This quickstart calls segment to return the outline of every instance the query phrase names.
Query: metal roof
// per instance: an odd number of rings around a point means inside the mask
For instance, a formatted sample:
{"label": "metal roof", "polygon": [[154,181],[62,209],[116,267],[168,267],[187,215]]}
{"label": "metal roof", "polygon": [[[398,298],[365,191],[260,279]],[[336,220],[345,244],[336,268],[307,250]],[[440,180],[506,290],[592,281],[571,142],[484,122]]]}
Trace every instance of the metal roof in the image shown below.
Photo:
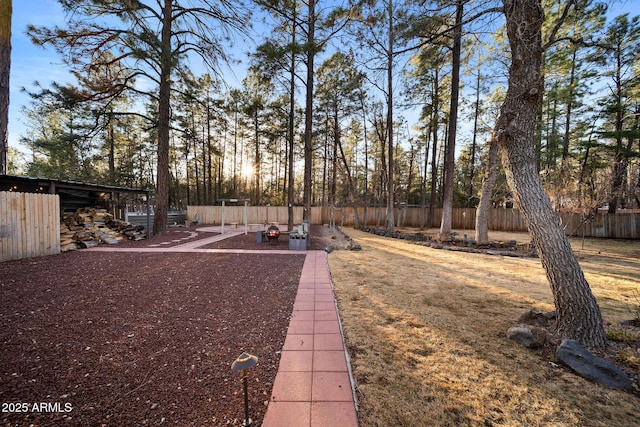
{"label": "metal roof", "polygon": [[49,193],[54,194],[60,189],[69,189],[86,191],[103,192],[140,193],[145,194],[149,194],[150,190],[147,189],[102,185],[38,177],[27,177],[7,175],[0,175],[0,191],[11,191],[30,192]]}

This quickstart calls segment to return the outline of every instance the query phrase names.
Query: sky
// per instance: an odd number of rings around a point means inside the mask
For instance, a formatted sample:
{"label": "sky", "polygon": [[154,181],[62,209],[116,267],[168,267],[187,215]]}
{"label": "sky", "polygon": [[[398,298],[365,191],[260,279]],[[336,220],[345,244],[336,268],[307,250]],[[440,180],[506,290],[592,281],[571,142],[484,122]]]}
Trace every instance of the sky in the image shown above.
{"label": "sky", "polygon": [[64,22],[64,15],[61,9],[54,0],[19,0],[13,2],[12,28],[11,45],[12,43],[11,62],[10,86],[9,131],[9,143],[11,147],[17,148],[20,134],[24,133],[25,127],[21,120],[21,106],[29,104],[29,97],[21,92],[21,87],[32,88],[35,81],[39,81],[43,84],[48,84],[52,81],[60,80],[64,81],[68,80],[68,73],[55,53],[35,46],[30,42],[26,34],[26,26],[30,23],[41,25]]}
{"label": "sky", "polygon": [[[56,0],[13,0],[12,30],[12,44],[10,86],[9,130],[9,146],[24,152],[24,147],[19,144],[20,136],[24,134],[26,130],[21,111],[24,106],[29,106],[30,98],[21,91],[22,87],[33,91],[35,81],[40,82],[43,87],[49,87],[51,82],[70,82],[69,74],[58,55],[50,48],[45,49],[32,44],[26,34],[26,28],[29,23],[39,26],[50,26],[59,25],[64,27],[65,15]],[[627,12],[632,16],[640,14],[640,0],[628,0],[623,2],[617,1],[609,10],[610,16],[616,16]],[[241,70],[235,77],[236,81],[229,84],[238,86],[243,77]],[[245,58],[237,58],[246,61]]]}
{"label": "sky", "polygon": [[[64,28],[66,15],[56,0],[13,0],[13,7],[11,44],[12,42],[10,84],[9,133],[9,146],[18,149],[23,152],[27,149],[19,143],[20,137],[27,131],[22,115],[23,106],[30,106],[30,97],[22,91],[22,87],[31,91],[35,90],[34,82],[38,81],[43,87],[50,87],[51,82],[71,82],[72,78],[60,57],[51,47],[45,48],[33,45],[26,34],[27,24],[52,27],[56,25]],[[227,78],[231,77],[232,85],[239,86],[244,74],[242,70],[234,74],[226,73]],[[249,49],[245,46],[239,46],[237,56],[243,54]]]}

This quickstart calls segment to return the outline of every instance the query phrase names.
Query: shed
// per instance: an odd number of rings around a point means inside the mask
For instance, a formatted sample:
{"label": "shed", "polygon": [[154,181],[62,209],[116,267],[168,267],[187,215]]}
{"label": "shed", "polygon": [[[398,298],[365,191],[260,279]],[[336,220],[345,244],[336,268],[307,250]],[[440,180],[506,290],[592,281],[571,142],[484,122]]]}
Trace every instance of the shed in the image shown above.
{"label": "shed", "polygon": [[[57,228],[66,212],[75,212],[80,208],[99,208],[103,212],[107,212],[117,219],[126,220],[127,213],[126,202],[133,195],[141,195],[146,205],[147,235],[150,236],[150,190],[144,189],[102,185],[52,179],[6,175],[0,175],[0,193],[7,196],[0,199],[9,204],[0,210],[4,212],[0,221],[0,243],[3,255],[0,260],[15,259],[46,254],[56,253],[60,247],[59,230],[54,242],[42,242],[53,238],[52,228]],[[36,200],[43,197],[55,197],[55,202],[51,199]],[[12,194],[16,195],[23,194],[17,200]],[[47,235],[38,236],[45,231]]]}
{"label": "shed", "polygon": [[[48,194],[57,194],[60,198],[60,213],[67,211],[73,211],[83,207],[96,207],[105,208],[117,218],[125,220],[124,206],[121,202],[123,195],[134,194],[145,195],[147,216],[150,217],[150,190],[146,189],[103,185],[44,178],[25,177],[6,175],[0,175],[0,191]],[[151,225],[147,223],[148,233]]]}

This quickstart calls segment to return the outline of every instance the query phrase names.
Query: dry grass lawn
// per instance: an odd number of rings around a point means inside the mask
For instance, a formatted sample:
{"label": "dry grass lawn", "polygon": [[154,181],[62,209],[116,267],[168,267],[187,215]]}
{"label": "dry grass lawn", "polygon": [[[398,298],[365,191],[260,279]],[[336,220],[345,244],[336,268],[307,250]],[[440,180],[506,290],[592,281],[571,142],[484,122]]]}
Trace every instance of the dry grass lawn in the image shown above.
{"label": "dry grass lawn", "polygon": [[[594,385],[555,363],[551,350],[528,350],[506,338],[506,332],[522,314],[533,308],[545,311],[554,309],[551,292],[539,260],[535,258],[515,258],[439,250],[345,228],[346,233],[362,246],[362,251],[335,251],[330,254],[329,261],[354,376],[361,426],[640,426],[640,399],[635,395]],[[605,321],[614,323],[637,315],[640,286],[640,246],[639,242],[584,241],[575,238],[572,244],[601,307]],[[526,242],[530,239],[526,233],[517,236],[490,234],[492,240],[511,239]]]}

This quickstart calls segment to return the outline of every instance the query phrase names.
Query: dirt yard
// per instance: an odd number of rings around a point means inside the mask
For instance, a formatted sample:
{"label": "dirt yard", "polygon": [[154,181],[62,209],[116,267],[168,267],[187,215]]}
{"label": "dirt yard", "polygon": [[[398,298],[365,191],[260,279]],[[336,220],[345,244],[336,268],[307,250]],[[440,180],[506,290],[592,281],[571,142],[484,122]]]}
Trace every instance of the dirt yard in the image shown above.
{"label": "dirt yard", "polygon": [[[230,368],[232,362],[244,351],[257,355],[260,363],[249,372],[250,416],[258,426],[261,422],[269,399],[288,325],[304,259],[304,253],[274,254],[270,249],[288,249],[288,240],[284,238],[276,244],[257,243],[254,232],[214,244],[208,247],[262,250],[259,254],[242,254],[96,252],[83,250],[47,257],[0,263],[1,320],[0,391],[0,425],[73,426],[189,425],[200,426],[240,425],[244,417],[241,375]],[[211,235],[195,232],[195,228],[175,228],[167,235],[139,242],[126,242],[116,248],[150,246],[167,248]],[[313,249],[322,249],[334,239],[325,229],[314,229]]]}

